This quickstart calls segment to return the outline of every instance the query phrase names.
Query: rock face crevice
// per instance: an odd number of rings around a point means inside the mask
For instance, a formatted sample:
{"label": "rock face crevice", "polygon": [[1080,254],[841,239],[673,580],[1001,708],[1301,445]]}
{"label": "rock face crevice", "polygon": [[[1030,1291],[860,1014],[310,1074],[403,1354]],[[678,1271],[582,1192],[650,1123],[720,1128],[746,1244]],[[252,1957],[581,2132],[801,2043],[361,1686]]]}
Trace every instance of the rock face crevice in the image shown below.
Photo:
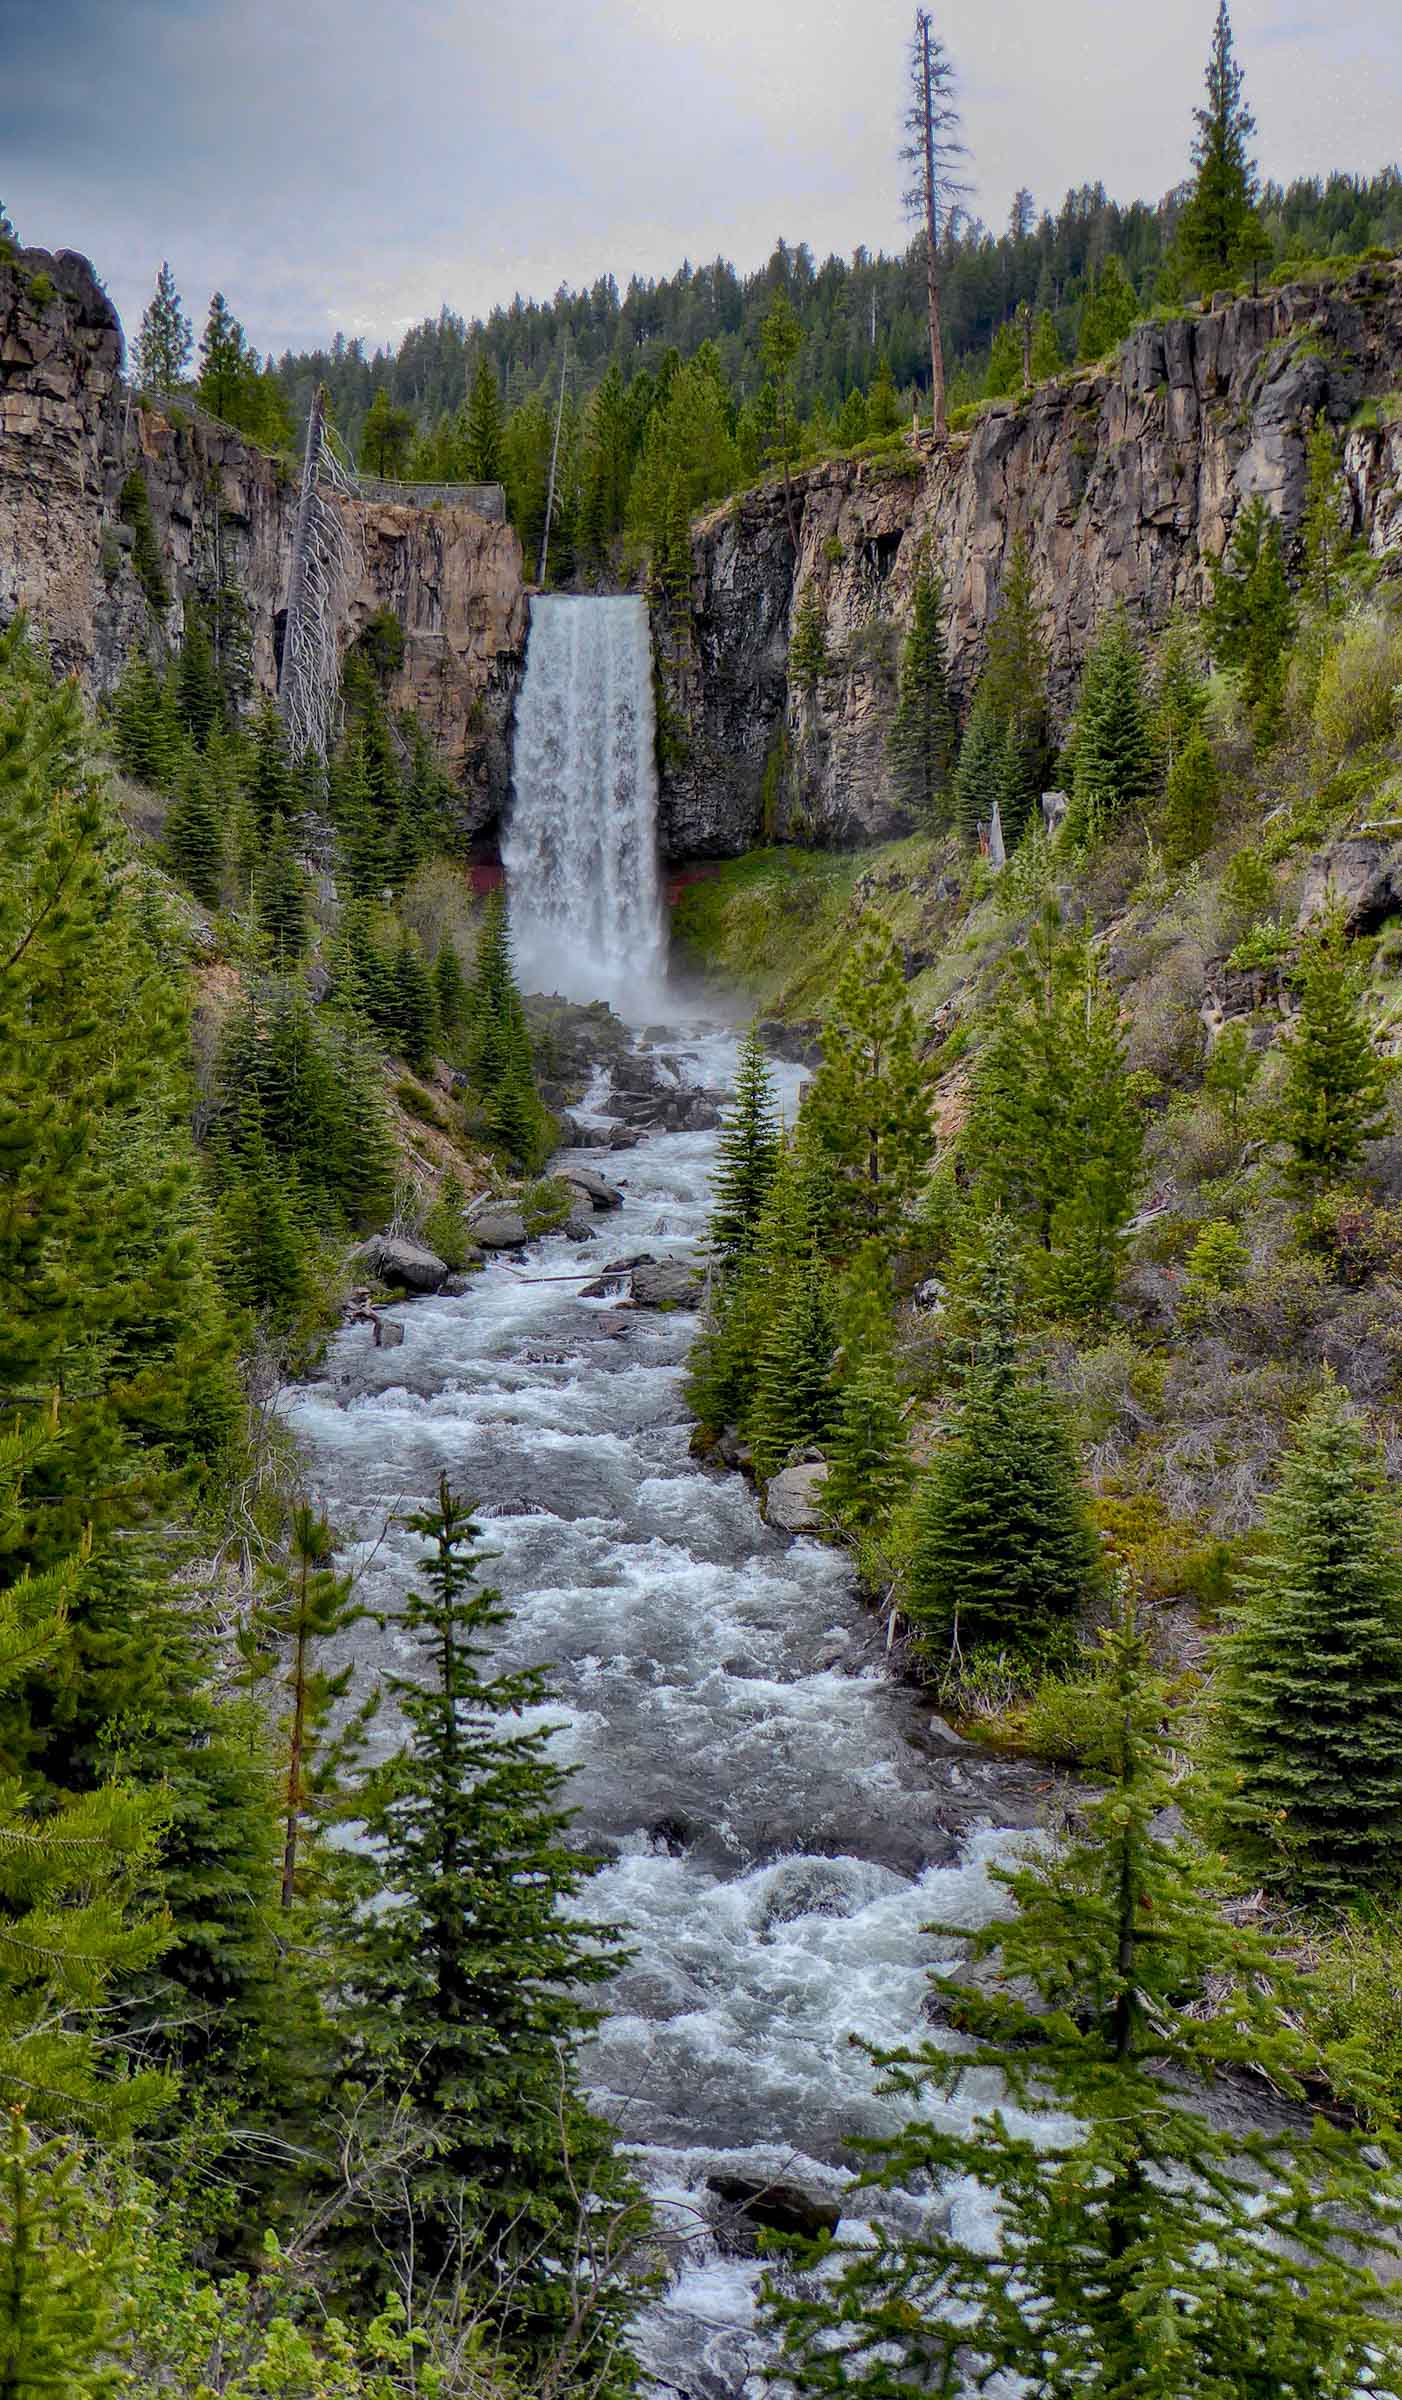
{"label": "rock face crevice", "polygon": [[[123,341],[119,321],[89,262],[74,253],[27,250],[0,265],[0,621],[23,608],[47,642],[54,663],[98,699],[114,688],[128,659],[144,647],[160,658],[178,643],[188,600],[232,583],[248,605],[255,689],[274,692],[278,630],[286,596],[298,487],[288,467],[205,416],[138,404],[122,379]],[[342,652],[377,611],[391,609],[405,629],[405,657],[387,695],[393,708],[414,708],[461,787],[463,830],[474,834],[499,817],[509,789],[511,715],[525,650],[527,610],[520,546],[514,531],[457,502],[418,507],[381,499],[341,502],[353,513],[352,574],[336,636]],[[120,517],[121,487],[135,469],[144,477],[171,605],[155,611],[133,567],[131,530]]]}
{"label": "rock face crevice", "polygon": [[[1259,492],[1293,538],[1304,507],[1307,435],[1318,412],[1339,432],[1355,530],[1378,558],[1402,564],[1402,265],[1371,266],[1325,288],[1300,285],[1139,328],[1108,366],[1068,373],[1020,400],[990,404],[971,432],[892,461],[829,460],[799,479],[796,556],[777,486],[743,494],[694,530],[692,611],[663,678],[675,737],[663,781],[663,840],[671,857],[734,854],[776,834],[846,845],[908,830],[891,791],[886,750],[917,557],[927,541],[944,578],[951,673],[965,700],[977,675],[1009,545],[1020,534],[1028,546],[1049,654],[1053,705],[1064,718],[1096,623],[1116,599],[1156,627],[1177,603],[1199,604],[1243,502]],[[831,669],[811,696],[789,690],[786,662],[793,606],[812,587],[820,599]],[[1392,395],[1396,413],[1361,405]]]}

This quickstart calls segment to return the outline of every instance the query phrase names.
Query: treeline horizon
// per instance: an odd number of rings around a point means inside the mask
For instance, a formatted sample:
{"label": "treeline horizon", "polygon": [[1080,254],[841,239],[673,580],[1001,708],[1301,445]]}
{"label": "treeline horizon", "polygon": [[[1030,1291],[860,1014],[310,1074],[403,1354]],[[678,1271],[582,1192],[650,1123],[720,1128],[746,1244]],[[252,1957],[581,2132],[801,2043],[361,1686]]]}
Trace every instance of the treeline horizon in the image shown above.
{"label": "treeline horizon", "polygon": [[[492,363],[506,410],[559,386],[564,344],[568,343],[567,390],[578,404],[588,398],[614,363],[624,376],[657,371],[671,349],[685,362],[711,342],[738,401],[757,394],[766,378],[760,331],[776,291],[787,295],[805,338],[794,372],[798,406],[838,409],[853,390],[867,390],[885,362],[898,392],[925,393],[930,379],[925,309],[923,236],[917,234],[900,254],[858,248],[817,261],[808,244],[779,238],[765,263],[745,275],[723,257],[658,278],[632,275],[622,292],[612,271],[577,289],[562,284],[549,301],[522,297],[470,319],[447,305],[409,328],[394,348],[337,333],[328,347],[284,351],[272,364],[295,423],[304,426],[315,387],[325,383],[337,428],[353,451],[377,392],[427,426],[461,405],[481,357]],[[1003,233],[995,235],[976,217],[957,217],[942,250],[946,361],[955,402],[979,397],[995,336],[1022,304],[1051,313],[1066,357],[1076,357],[1081,313],[1106,259],[1119,258],[1142,309],[1172,297],[1159,289],[1188,182],[1156,201],[1112,201],[1100,181],[1070,188],[1055,215],[1019,189]],[[1402,247],[1402,166],[1389,165],[1370,177],[1343,171],[1262,186],[1260,210],[1271,243],[1262,278],[1289,265]]]}

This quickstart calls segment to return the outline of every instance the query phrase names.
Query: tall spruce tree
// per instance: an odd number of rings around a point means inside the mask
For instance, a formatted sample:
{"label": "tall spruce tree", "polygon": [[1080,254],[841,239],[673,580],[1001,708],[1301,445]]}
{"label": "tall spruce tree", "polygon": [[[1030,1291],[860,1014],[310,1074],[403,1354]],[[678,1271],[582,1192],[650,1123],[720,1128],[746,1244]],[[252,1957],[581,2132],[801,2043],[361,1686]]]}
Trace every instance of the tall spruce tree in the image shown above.
{"label": "tall spruce tree", "polygon": [[466,411],[464,466],[470,480],[485,483],[500,482],[504,473],[503,418],[497,373],[485,349],[479,355],[471,384]]}
{"label": "tall spruce tree", "polygon": [[720,1133],[708,1236],[712,1252],[724,1268],[733,1271],[752,1250],[778,1163],[781,1139],[773,1075],[755,1022],[751,1023],[741,1047],[732,1104]]}
{"label": "tall spruce tree", "polygon": [[504,892],[499,888],[489,896],[479,937],[470,992],[470,1077],[483,1105],[489,1131],[515,1161],[523,1165],[535,1164],[548,1137],[548,1120],[535,1087],[532,1052],[523,1004],[515,976]]}
{"label": "tall spruce tree", "polygon": [[1318,2082],[1323,2062],[1307,2031],[1306,1984],[1264,1932],[1232,1922],[1220,1865],[1171,1829],[1180,1712],[1150,1668],[1145,1636],[1126,1618],[1105,1638],[1104,1791],[1084,1803],[1081,1832],[1064,1850],[993,1869],[1016,1913],[941,1931],[966,1937],[979,1978],[937,1973],[931,2000],[960,2033],[875,2056],[884,2088],[911,2108],[901,2132],[869,2146],[868,2186],[969,2195],[975,2205],[935,2206],[875,2228],[871,2243],[836,2253],[817,2289],[769,2294],[786,2339],[788,2374],[804,2400],[832,2393],[879,2400],[1016,2385],[1043,2400],[1334,2400],[1359,2390],[1396,2394],[1402,2369],[1394,2310],[1373,2262],[1394,2273],[1400,2188],[1394,2150],[1372,2148],[1363,2132],[1304,2118],[1243,2134],[1235,2107],[1213,2117],[1206,2096],[1248,2072],[1299,2102]]}
{"label": "tall spruce tree", "polygon": [[1366,1142],[1382,1137],[1389,1124],[1385,1105],[1387,1072],[1363,1013],[1360,972],[1350,957],[1342,924],[1336,915],[1318,928],[1307,943],[1300,968],[1300,1010],[1284,1042],[1286,1077],[1279,1108],[1279,1130],[1291,1147],[1290,1177],[1302,1191],[1317,1191],[1347,1177],[1359,1164]]}
{"label": "tall spruce tree", "polygon": [[957,745],[957,727],[949,686],[944,630],[942,581],[927,545],[922,551],[913,581],[911,622],[902,657],[898,705],[888,740],[893,785],[901,802],[927,830],[939,829],[948,819],[950,785]]}
{"label": "tall spruce tree", "polygon": [[1376,1451],[1343,1395],[1332,1385],[1310,1408],[1284,1460],[1278,1489],[1267,1508],[1264,1535],[1243,1574],[1244,1598],[1233,1627],[1218,1650],[1215,1711],[1222,1762],[1220,1818],[1224,1833],[1254,1876],[1318,1903],[1347,1899],[1364,1890],[1393,1890],[1402,1864],[1402,1543],[1395,1509],[1383,1486]]}
{"label": "tall spruce tree", "polygon": [[190,320],[184,315],[181,300],[169,262],[162,261],[152,298],[144,313],[133,357],[133,382],[163,396],[172,392],[184,381],[193,353],[193,334]]}
{"label": "tall spruce tree", "polygon": [[1196,134],[1193,146],[1194,181],[1189,198],[1179,217],[1175,237],[1178,256],[1188,275],[1200,285],[1231,281],[1251,251],[1257,186],[1255,165],[1248,152],[1256,124],[1244,100],[1244,75],[1235,57],[1232,28],[1226,0],[1219,0],[1211,50],[1205,73],[1206,105],[1195,110]]}
{"label": "tall spruce tree", "polygon": [[204,761],[196,755],[186,761],[177,791],[167,812],[163,835],[163,852],[172,871],[206,907],[218,908],[223,895],[226,868],[223,826],[213,783]]}
{"label": "tall spruce tree", "polygon": [[1032,923],[995,1003],[984,1047],[975,1062],[970,1108],[960,1140],[960,1154],[980,1213],[1005,1212],[1031,1249],[1034,1291],[1042,1298],[1092,1319],[1104,1312],[1115,1286],[1122,1233],[1138,1188],[1144,1138],[1144,1113],[1138,1088],[1128,1071],[1117,1001],[1106,985],[1084,930],[1065,925],[1053,899]]}
{"label": "tall spruce tree", "polygon": [[974,1254],[966,1303],[976,1329],[968,1378],[955,1429],[923,1473],[914,1503],[904,1603],[926,1656],[936,1668],[950,1667],[979,1647],[996,1646],[1030,1664],[1059,1640],[1099,1587],[1098,1546],[1064,1418],[1050,1390],[1022,1370],[1018,1358],[1015,1291],[1016,1245],[1011,1226],[996,1217]]}
{"label": "tall spruce tree", "polygon": [[1082,839],[1111,828],[1150,794],[1155,782],[1155,761],[1143,684],[1143,660],[1124,608],[1113,608],[1085,660],[1075,725],[1072,820]]}
{"label": "tall spruce tree", "polygon": [[[823,601],[816,582],[809,580],[794,615],[789,652],[789,678],[794,688],[810,699],[815,695],[822,678],[832,670],[827,650]],[[688,581],[691,563],[688,556]]]}
{"label": "tall spruce tree", "polygon": [[837,1334],[828,1270],[812,1255],[798,1262],[788,1277],[788,1289],[770,1316],[756,1351],[753,1393],[746,1421],[756,1472],[766,1481],[781,1469],[795,1449],[825,1441],[833,1426],[836,1397],[832,1362]]}
{"label": "tall spruce tree", "polygon": [[1000,807],[1008,769],[1008,728],[991,702],[980,692],[976,694],[960,746],[954,786],[957,825],[962,838],[972,847],[992,823],[995,806]]}
{"label": "tall spruce tree", "polygon": [[480,1527],[444,1478],[435,1503],[406,1522],[430,1546],[398,1623],[418,1671],[386,1679],[405,1726],[404,1746],[363,1786],[360,1817],[381,1864],[381,1904],[346,1925],[343,2004],[347,2079],[409,2107],[424,2128],[426,2146],[404,2188],[405,2234],[429,2268],[460,2274],[498,2340],[525,2373],[551,2371],[555,2388],[615,2391],[628,2380],[619,2340],[629,2294],[608,2278],[586,2290],[591,2211],[626,2204],[630,2189],[606,2126],[581,2100],[574,2046],[598,2019],[588,1995],[616,1971],[621,1957],[612,1928],[575,1912],[596,1863],[571,1844],[565,1773],[548,1757],[549,1727],[513,1723],[549,1696],[544,1670],[486,1670],[487,1645],[508,1617],[497,1590],[478,1584]]}
{"label": "tall spruce tree", "polygon": [[919,1027],[906,992],[899,955],[883,926],[872,924],[859,933],[847,956],[823,1031],[823,1058],[806,1098],[804,1121],[834,1169],[837,1241],[854,1250],[866,1238],[891,1242],[928,1172],[934,1141],[930,1080],[918,1049]]}
{"label": "tall spruce tree", "polygon": [[1315,417],[1307,449],[1307,485],[1302,529],[1303,545],[1303,589],[1314,609],[1324,616],[1336,609],[1340,595],[1339,572],[1349,547],[1352,524],[1352,498],[1341,470],[1335,436],[1322,410]]}
{"label": "tall spruce tree", "polygon": [[1279,523],[1258,493],[1239,516],[1227,554],[1212,572],[1212,597],[1204,618],[1209,640],[1218,662],[1236,677],[1243,705],[1251,720],[1258,750],[1268,747],[1278,731],[1289,650],[1296,626],[1296,611],[1287,576]]}
{"label": "tall spruce tree", "polygon": [[416,937],[406,926],[402,931],[394,962],[394,1024],[403,1059],[417,1073],[425,1073],[431,1068],[438,1031],[437,1007],[433,981]]}
{"label": "tall spruce tree", "polygon": [[296,964],[306,950],[309,937],[306,876],[293,848],[287,820],[279,818],[270,830],[253,885],[253,901],[259,930],[274,968],[284,971]]}
{"label": "tall spruce tree", "polygon": [[885,1522],[908,1493],[913,1473],[904,1423],[900,1391],[886,1345],[876,1341],[866,1345],[842,1383],[828,1442],[829,1471],[823,1489],[823,1508],[845,1529],[860,1533]]}

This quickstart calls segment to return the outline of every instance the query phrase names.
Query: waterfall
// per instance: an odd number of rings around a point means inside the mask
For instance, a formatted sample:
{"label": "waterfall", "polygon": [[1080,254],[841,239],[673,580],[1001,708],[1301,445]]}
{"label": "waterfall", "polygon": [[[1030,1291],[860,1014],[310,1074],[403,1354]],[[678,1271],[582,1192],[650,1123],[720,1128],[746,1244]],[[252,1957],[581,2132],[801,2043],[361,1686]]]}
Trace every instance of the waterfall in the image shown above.
{"label": "waterfall", "polygon": [[515,741],[513,806],[504,841],[512,929],[526,987],[583,999],[599,996],[648,1008],[664,976],[666,944],[657,848],[652,664],[648,612],[642,598],[547,597],[535,599]]}

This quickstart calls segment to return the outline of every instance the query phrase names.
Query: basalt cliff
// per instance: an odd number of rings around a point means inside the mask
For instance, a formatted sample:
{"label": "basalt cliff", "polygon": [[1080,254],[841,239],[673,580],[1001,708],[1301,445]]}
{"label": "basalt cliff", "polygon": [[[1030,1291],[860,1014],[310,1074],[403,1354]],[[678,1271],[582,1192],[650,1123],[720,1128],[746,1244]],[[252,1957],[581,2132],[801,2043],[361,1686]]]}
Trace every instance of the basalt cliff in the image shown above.
{"label": "basalt cliff", "polygon": [[[909,830],[891,793],[886,751],[917,555],[927,541],[944,577],[951,673],[965,696],[977,673],[1009,543],[1025,537],[1042,606],[1054,702],[1064,711],[1097,619],[1117,599],[1154,626],[1178,603],[1199,603],[1243,502],[1260,492],[1293,536],[1305,501],[1307,435],[1319,411],[1340,434],[1354,530],[1384,563],[1402,568],[1402,264],[1393,261],[1323,286],[1296,285],[1140,327],[1108,365],[1069,372],[1020,399],[988,404],[970,431],[890,460],[829,460],[796,480],[794,545],[782,490],[772,485],[729,502],[694,529],[691,615],[668,643],[664,839],[671,855],[732,854],[784,834],[848,845]],[[810,696],[790,689],[787,668],[792,612],[810,587],[820,596],[830,669]]]}
{"label": "basalt cliff", "polygon": [[[145,644],[159,655],[177,642],[191,596],[232,583],[247,604],[256,686],[274,691],[298,495],[289,467],[203,415],[138,403],[122,379],[123,343],[118,318],[88,262],[74,253],[27,250],[0,266],[0,622],[23,607],[44,637],[56,666],[75,675],[94,698],[111,690],[128,658]],[[520,546],[514,531],[453,500],[426,506],[350,497],[350,569],[335,631],[342,650],[377,611],[392,610],[405,629],[405,656],[389,695],[393,706],[414,708],[463,788],[463,830],[474,834],[498,818],[508,790],[510,718],[524,653],[527,613]],[[153,609],[133,559],[133,533],[121,510],[121,491],[135,468],[144,477],[170,606]]]}
{"label": "basalt cliff", "polygon": [[[794,480],[792,533],[783,489],[772,482],[728,502],[694,527],[691,605],[659,640],[664,724],[661,839],[669,859],[735,854],[774,837],[854,844],[906,830],[889,781],[887,746],[916,561],[928,543],[944,575],[951,670],[961,695],[973,686],[1011,540],[1025,536],[1044,613],[1054,701],[1064,712],[1098,618],[1117,599],[1157,626],[1176,603],[1200,601],[1243,502],[1260,492],[1293,536],[1304,504],[1307,433],[1319,412],[1339,431],[1354,529],[1385,565],[1402,564],[1402,263],[1394,262],[1141,326],[1109,364],[1070,371],[1019,400],[995,402],[945,444],[908,442],[889,457],[830,459]],[[122,379],[122,329],[89,263],[75,253],[26,251],[0,264],[0,621],[23,606],[48,640],[55,662],[100,697],[136,649],[177,645],[190,596],[232,581],[248,602],[257,686],[274,690],[298,494],[290,468],[202,415],[140,404]],[[462,502],[350,498],[353,567],[335,631],[342,649],[378,610],[393,610],[407,638],[391,701],[416,710],[462,785],[464,832],[490,832],[509,799],[511,721],[524,658],[529,604],[518,537]],[[145,479],[170,605],[154,611],[137,570],[120,494],[134,468]],[[787,663],[793,609],[811,587],[821,600],[829,668],[812,694],[790,689]]]}

